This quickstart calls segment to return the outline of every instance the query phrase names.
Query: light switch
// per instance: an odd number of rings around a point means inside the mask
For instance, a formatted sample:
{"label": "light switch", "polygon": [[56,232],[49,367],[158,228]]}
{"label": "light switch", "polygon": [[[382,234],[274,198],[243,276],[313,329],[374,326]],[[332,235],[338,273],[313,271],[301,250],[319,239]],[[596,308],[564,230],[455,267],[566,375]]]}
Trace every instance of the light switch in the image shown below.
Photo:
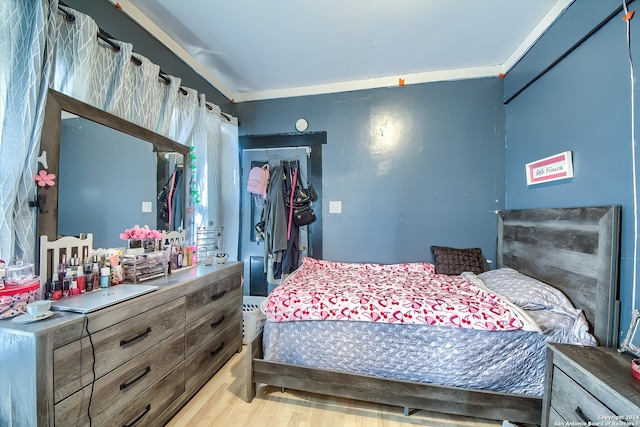
{"label": "light switch", "polygon": [[330,201],[329,204],[329,213],[336,213],[338,214],[342,212],[341,201]]}
{"label": "light switch", "polygon": [[143,201],[142,204],[142,212],[152,212],[152,202]]}

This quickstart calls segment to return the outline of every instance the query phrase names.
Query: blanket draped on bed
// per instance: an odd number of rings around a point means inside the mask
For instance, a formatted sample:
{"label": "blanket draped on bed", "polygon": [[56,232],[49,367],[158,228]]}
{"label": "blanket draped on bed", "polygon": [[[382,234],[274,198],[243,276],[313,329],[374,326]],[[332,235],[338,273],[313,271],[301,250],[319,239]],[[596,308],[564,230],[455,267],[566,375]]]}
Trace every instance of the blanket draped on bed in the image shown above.
{"label": "blanket draped on bed", "polygon": [[343,320],[388,323],[423,324],[489,331],[538,330],[536,324],[510,302],[462,277],[435,274],[432,263],[408,263],[387,265],[346,263],[304,258],[301,267],[269,295],[266,312],[269,321],[276,322],[307,320]]}

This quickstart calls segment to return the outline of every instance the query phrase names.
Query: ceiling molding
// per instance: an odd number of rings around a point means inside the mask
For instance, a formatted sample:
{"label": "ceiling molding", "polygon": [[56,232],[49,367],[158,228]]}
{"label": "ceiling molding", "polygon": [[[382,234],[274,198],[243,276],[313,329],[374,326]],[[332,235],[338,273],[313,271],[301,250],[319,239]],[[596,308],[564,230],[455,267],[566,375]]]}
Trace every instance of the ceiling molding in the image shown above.
{"label": "ceiling molding", "polygon": [[505,74],[519,61],[546,31],[558,18],[575,0],[559,0],[547,14],[539,23],[510,57],[504,62],[503,67]]}
{"label": "ceiling molding", "polygon": [[404,80],[404,86],[408,85],[435,82],[477,78],[496,77],[504,71],[501,65],[494,66],[427,72],[368,79],[347,81],[328,84],[263,91],[235,93],[233,97],[236,103],[241,102],[315,95],[371,89],[400,86],[400,79]]}
{"label": "ceiling molding", "polygon": [[[405,85],[478,78],[496,77],[501,74],[505,74],[520,60],[547,29],[575,0],[559,0],[521,44],[503,64],[481,67],[437,71],[340,82],[310,86],[247,92],[235,92],[224,84],[208,69],[201,64],[196,58],[183,48],[168,34],[145,14],[128,0],[119,0],[120,9],[131,19],[147,31],[231,101],[236,103],[241,102],[326,94],[379,88],[400,86],[400,79],[404,80]],[[115,7],[116,0],[107,0]]]}

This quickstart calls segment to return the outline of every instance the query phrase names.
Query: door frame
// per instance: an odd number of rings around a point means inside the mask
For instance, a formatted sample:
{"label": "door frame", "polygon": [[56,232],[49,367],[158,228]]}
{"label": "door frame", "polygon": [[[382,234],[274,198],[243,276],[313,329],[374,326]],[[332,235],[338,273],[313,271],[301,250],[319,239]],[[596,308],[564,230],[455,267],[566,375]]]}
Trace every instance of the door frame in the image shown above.
{"label": "door frame", "polygon": [[[239,136],[239,143],[240,155],[244,149],[262,149],[290,147],[308,146],[312,149],[309,157],[307,174],[309,182],[313,183],[313,187],[318,195],[318,200],[314,203],[314,211],[316,215],[316,221],[308,226],[308,233],[309,245],[308,256],[318,259],[322,259],[323,254],[322,245],[322,203],[323,199],[322,184],[322,146],[327,143],[327,132],[314,132],[295,134],[246,135]],[[244,176],[245,171],[241,171],[241,176]],[[243,254],[243,248],[240,248],[240,253]],[[245,207],[241,205],[241,212]]]}

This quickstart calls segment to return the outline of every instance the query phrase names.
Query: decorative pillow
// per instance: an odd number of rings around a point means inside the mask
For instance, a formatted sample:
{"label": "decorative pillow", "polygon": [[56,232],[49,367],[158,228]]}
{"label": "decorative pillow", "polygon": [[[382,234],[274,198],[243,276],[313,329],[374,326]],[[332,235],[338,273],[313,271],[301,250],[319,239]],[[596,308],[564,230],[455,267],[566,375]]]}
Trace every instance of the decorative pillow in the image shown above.
{"label": "decorative pillow", "polygon": [[545,283],[521,273],[516,270],[509,268],[500,268],[494,270],[488,271],[478,275],[488,288],[497,293],[507,298],[519,307],[530,310],[535,310],[559,308],[575,313],[575,309],[566,296],[559,290]]}
{"label": "decorative pillow", "polygon": [[475,274],[479,274],[485,271],[485,262],[480,248],[474,248],[458,249],[449,247],[431,246],[431,250],[434,258],[435,270],[436,274],[458,275],[466,271],[472,272]]}

